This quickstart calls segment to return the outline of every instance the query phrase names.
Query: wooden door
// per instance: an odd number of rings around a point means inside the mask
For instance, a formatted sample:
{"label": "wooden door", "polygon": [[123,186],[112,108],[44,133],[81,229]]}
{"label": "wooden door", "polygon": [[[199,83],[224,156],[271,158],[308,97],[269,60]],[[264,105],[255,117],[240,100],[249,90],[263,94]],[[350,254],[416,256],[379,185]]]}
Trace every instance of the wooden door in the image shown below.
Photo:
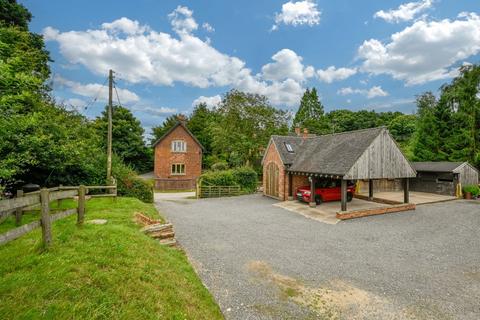
{"label": "wooden door", "polygon": [[266,175],[267,173],[266,182],[266,194],[270,196],[279,197],[279,171],[278,166],[274,163],[273,162],[267,165]]}

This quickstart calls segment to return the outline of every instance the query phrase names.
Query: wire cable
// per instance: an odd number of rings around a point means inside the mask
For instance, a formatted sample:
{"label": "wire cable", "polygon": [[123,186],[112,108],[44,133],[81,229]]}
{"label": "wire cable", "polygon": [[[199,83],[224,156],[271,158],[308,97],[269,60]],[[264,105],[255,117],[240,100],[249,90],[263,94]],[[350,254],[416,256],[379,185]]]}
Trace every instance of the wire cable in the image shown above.
{"label": "wire cable", "polygon": [[86,110],[90,107],[95,103],[96,103],[103,88],[104,87],[105,87],[107,80],[108,82],[108,77],[107,77],[104,82],[99,89],[95,97],[88,103],[84,106],[84,110]]}

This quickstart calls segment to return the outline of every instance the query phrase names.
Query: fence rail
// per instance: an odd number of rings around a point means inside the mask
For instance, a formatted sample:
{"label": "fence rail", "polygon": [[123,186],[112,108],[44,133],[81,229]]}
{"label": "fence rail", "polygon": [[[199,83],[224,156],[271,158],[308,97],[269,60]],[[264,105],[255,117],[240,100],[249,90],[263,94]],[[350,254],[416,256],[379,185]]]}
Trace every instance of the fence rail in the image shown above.
{"label": "fence rail", "polygon": [[[83,224],[85,212],[85,204],[87,195],[90,190],[104,189],[109,193],[103,194],[88,195],[91,197],[117,197],[117,186],[80,186],[61,186],[49,189],[45,188],[38,191],[24,194],[21,190],[17,191],[17,197],[12,199],[0,200],[0,214],[15,214],[16,223],[18,227],[8,231],[0,235],[0,245],[7,243],[37,228],[42,227],[42,237],[45,247],[50,246],[52,241],[51,224],[55,221],[77,213],[77,225]],[[69,209],[58,212],[54,214],[49,214],[52,210],[50,207],[50,201],[58,201],[59,205],[61,200],[74,198],[78,196],[78,203],[77,208]],[[24,225],[20,225],[24,211],[31,210],[40,206],[40,220],[34,221]]]}
{"label": "fence rail", "polygon": [[217,197],[236,196],[241,194],[241,188],[238,186],[203,186],[203,185],[198,188],[199,196],[201,198],[212,198]]}

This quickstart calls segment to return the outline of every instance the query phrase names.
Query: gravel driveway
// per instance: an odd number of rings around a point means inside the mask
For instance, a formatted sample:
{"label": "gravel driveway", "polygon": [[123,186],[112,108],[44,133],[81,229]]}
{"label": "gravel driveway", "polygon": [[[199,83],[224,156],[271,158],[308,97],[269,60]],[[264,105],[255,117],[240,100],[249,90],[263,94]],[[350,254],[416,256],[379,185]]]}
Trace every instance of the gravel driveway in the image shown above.
{"label": "gravel driveway", "polygon": [[457,201],[419,206],[415,211],[343,221],[335,225],[321,223],[272,205],[277,201],[257,195],[218,199],[157,201],[156,206],[174,225],[178,241],[184,248],[203,281],[215,297],[227,319],[480,319],[480,202]]}

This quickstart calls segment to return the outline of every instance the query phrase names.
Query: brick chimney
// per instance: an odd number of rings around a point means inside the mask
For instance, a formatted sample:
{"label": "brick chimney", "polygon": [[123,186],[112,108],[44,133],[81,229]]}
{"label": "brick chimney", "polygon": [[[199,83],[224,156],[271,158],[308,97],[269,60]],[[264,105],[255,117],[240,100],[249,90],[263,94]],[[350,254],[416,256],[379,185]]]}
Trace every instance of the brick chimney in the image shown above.
{"label": "brick chimney", "polygon": [[301,128],[299,127],[295,127],[295,132],[296,136],[300,136],[301,132]]}
{"label": "brick chimney", "polygon": [[184,115],[183,114],[179,114],[177,117],[177,120],[183,125],[187,124],[186,123],[186,119]]}
{"label": "brick chimney", "polygon": [[303,131],[303,139],[306,139],[307,138],[309,133],[307,128],[304,128]]}

